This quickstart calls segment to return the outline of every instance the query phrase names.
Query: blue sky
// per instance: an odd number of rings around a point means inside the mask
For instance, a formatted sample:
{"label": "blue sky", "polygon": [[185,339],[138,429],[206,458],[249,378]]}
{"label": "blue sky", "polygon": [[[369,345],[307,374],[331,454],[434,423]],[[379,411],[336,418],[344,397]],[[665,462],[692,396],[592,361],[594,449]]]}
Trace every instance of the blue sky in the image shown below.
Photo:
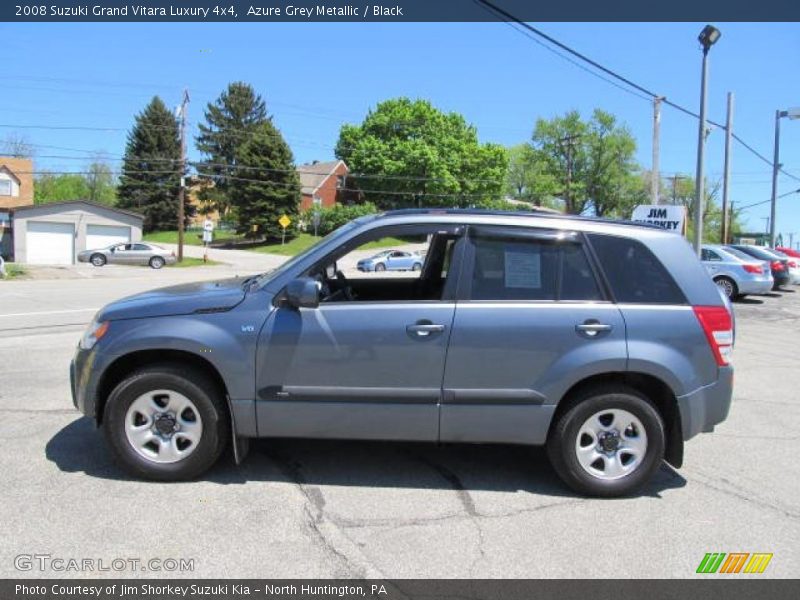
{"label": "blue sky", "polygon": [[[25,135],[33,144],[102,152],[113,158],[121,156],[133,116],[157,93],[170,105],[178,104],[184,85],[193,98],[188,112],[192,135],[204,108],[232,80],[247,80],[261,93],[299,162],[331,158],[341,123],[358,121],[380,100],[400,95],[430,99],[440,109],[459,111],[478,128],[480,139],[509,145],[529,140],[536,117],[552,117],[574,108],[588,116],[595,106],[610,111],[628,125],[638,141],[638,160],[649,169],[651,158],[652,105],[585,72],[502,23],[412,23],[162,24],[2,24],[0,30],[4,85],[0,101],[0,124],[0,138],[12,132]],[[734,131],[763,154],[772,158],[774,109],[800,105],[800,81],[795,66],[800,53],[800,24],[717,23],[723,35],[711,54],[709,118],[724,123],[727,91],[735,92]],[[701,53],[695,38],[705,23],[584,24],[538,24],[544,31],[637,82],[697,112]],[[662,118],[661,173],[695,173],[697,121],[665,106]],[[768,199],[771,192],[771,168],[736,143],[732,163],[732,198],[739,206]],[[800,121],[782,120],[781,160],[787,170],[800,177]],[[90,156],[80,152],[37,147],[36,169],[80,170],[85,161],[49,156]],[[777,229],[800,240],[800,193],[779,200]],[[712,180],[722,176],[724,133],[717,129],[708,137],[707,172]],[[747,222],[751,229],[764,230],[768,204],[747,211]],[[100,132],[25,128],[21,125],[106,127],[113,130]],[[781,176],[779,193],[800,188],[800,181]]]}

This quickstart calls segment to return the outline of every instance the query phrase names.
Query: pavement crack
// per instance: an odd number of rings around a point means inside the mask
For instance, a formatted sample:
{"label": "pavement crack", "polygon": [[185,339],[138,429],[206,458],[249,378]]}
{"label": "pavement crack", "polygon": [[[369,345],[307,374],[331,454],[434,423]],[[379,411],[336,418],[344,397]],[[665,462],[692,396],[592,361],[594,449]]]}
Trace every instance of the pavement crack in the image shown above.
{"label": "pavement crack", "polygon": [[[295,485],[305,499],[303,510],[306,517],[307,525],[312,534],[319,542],[324,551],[335,561],[349,578],[362,579],[367,579],[367,570],[359,565],[345,552],[338,547],[327,530],[326,523],[339,531],[337,523],[326,515],[326,502],[323,494],[319,487],[309,484],[302,470],[302,465],[297,461],[274,450],[268,450],[264,454],[273,461],[281,472]],[[341,531],[340,533],[351,544],[353,542]]]}
{"label": "pavement crack", "polygon": [[780,506],[768,502],[764,500],[747,495],[748,490],[743,490],[728,480],[721,477],[715,478],[696,471],[693,480],[701,485],[736,498],[746,503],[757,507],[764,508],[777,512],[784,516],[796,521],[800,519],[800,514]]}

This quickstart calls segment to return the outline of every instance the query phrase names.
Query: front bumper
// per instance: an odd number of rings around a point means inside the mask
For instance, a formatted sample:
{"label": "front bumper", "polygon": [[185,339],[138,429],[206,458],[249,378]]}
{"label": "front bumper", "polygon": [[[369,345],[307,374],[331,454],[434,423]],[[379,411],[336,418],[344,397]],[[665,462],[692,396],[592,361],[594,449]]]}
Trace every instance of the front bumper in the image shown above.
{"label": "front bumper", "polygon": [[691,393],[677,398],[681,419],[683,439],[687,440],[702,432],[710,432],[714,430],[715,425],[725,420],[729,412],[732,398],[733,384],[733,366],[719,367],[719,374],[716,381]]}

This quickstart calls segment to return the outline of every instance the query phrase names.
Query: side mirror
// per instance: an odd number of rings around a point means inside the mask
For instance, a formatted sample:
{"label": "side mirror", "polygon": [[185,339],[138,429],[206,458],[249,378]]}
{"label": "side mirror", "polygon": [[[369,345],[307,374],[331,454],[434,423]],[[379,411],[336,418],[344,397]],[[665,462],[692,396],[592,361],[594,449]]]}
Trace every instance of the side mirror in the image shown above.
{"label": "side mirror", "polygon": [[288,304],[296,308],[318,308],[320,300],[320,285],[317,280],[309,277],[300,277],[289,282],[286,288],[286,295]]}

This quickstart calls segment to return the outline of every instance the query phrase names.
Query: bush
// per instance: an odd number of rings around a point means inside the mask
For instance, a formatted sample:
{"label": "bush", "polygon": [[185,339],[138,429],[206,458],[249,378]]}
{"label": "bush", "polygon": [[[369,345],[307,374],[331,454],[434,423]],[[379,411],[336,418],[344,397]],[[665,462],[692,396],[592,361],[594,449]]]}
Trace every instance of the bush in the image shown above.
{"label": "bush", "polygon": [[[345,205],[337,204],[331,207],[327,207],[319,209],[320,215],[320,221],[318,229],[318,235],[326,235],[355,218],[377,213],[379,210],[373,203],[366,203],[355,205]],[[313,215],[314,209],[310,209],[301,215],[301,220],[306,231],[313,232]]]}

